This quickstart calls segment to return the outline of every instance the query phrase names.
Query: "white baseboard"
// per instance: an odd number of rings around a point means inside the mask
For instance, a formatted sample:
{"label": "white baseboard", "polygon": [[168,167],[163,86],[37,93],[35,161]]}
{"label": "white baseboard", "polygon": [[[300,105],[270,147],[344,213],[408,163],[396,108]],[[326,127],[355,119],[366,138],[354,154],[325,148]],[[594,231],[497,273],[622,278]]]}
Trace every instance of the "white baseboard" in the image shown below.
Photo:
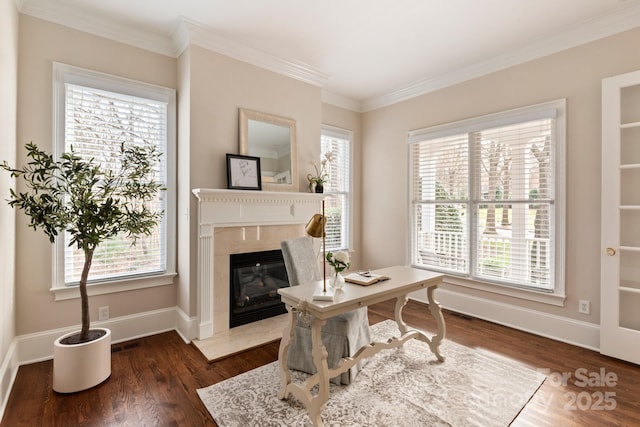
{"label": "white baseboard", "polygon": [[197,338],[198,326],[196,317],[189,317],[180,307],[176,307],[176,331],[187,344],[191,342],[193,339]]}
{"label": "white baseboard", "polygon": [[16,377],[19,365],[18,360],[18,350],[17,339],[14,338],[11,343],[2,363],[0,365],[0,420],[2,420],[10,394],[12,388]]}
{"label": "white baseboard", "polygon": [[[114,318],[106,321],[92,322],[92,326],[109,328],[112,333],[112,344],[172,330],[176,330],[186,344],[196,337],[197,329],[197,319],[190,317],[177,307],[163,309]],[[45,331],[15,337],[0,367],[0,419],[1,421],[19,366],[22,365],[47,360],[53,358],[53,342],[62,335],[79,330],[80,325]]]}
{"label": "white baseboard", "polygon": [[[541,336],[592,350],[599,351],[599,342],[600,330],[599,325],[503,303],[468,295],[448,289],[438,288],[435,293],[436,299],[442,307],[458,313],[464,314]],[[412,299],[427,303],[426,296],[421,293],[413,293]]]}
{"label": "white baseboard", "polygon": [[[436,298],[444,308],[457,312],[560,341],[597,351],[599,350],[599,326],[594,324],[468,295],[441,288],[436,291]],[[197,337],[198,326],[196,317],[190,317],[177,307],[172,307],[91,323],[95,326],[108,327],[112,332],[112,342],[116,343],[172,330],[176,330],[186,344]],[[53,343],[59,336],[79,329],[79,325],[70,327],[40,332],[16,337],[0,369],[0,393],[3,393],[19,365],[52,359]],[[421,292],[412,296],[416,300],[427,302]]]}
{"label": "white baseboard", "polygon": [[[112,333],[112,343],[116,343],[151,335],[176,329],[177,321],[176,307],[169,308],[134,314],[111,319],[106,321],[92,322],[92,326],[109,328]],[[18,344],[18,361],[20,365],[51,359],[53,355],[53,342],[61,335],[79,330],[80,325],[45,331],[16,337]]]}
{"label": "white baseboard", "polygon": [[[596,351],[599,351],[599,325],[580,321],[464,294],[446,289],[437,289],[436,298],[443,308],[531,333]],[[120,317],[101,322],[93,322],[92,325],[110,328],[112,332],[112,342],[116,343],[172,330],[176,330],[186,343],[197,337],[198,326],[196,317],[190,317],[177,307],[169,308]],[[79,326],[64,328],[19,336],[14,339],[0,367],[0,420],[3,414],[19,365],[51,359],[53,354],[53,343],[59,336],[79,329]],[[426,303],[426,296],[421,293],[412,295],[413,299]]]}

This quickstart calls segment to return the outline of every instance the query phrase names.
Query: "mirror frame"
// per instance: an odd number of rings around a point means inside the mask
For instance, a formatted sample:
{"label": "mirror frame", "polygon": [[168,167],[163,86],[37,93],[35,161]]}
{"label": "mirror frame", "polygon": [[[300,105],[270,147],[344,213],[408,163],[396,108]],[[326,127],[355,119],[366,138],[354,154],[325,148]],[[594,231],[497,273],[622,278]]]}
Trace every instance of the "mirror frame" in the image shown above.
{"label": "mirror frame", "polygon": [[268,191],[298,191],[299,187],[299,182],[297,162],[296,125],[296,121],[292,119],[284,117],[252,110],[241,108],[239,110],[239,155],[250,155],[250,137],[248,127],[249,120],[255,120],[289,128],[290,134],[291,170],[291,184],[280,183],[262,182],[262,189]]}

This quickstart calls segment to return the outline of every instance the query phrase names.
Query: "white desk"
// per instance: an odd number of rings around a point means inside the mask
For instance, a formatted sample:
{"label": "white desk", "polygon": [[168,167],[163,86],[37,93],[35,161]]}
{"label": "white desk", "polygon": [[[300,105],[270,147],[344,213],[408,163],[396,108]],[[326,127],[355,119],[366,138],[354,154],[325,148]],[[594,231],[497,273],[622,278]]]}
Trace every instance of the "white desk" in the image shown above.
{"label": "white desk", "polygon": [[[287,309],[289,318],[279,348],[279,364],[281,383],[278,397],[283,400],[291,393],[306,406],[310,418],[315,426],[323,426],[321,414],[329,396],[329,379],[347,370],[364,358],[369,357],[384,349],[393,348],[403,345],[406,341],[415,338],[428,344],[431,351],[442,363],[445,358],[440,354],[439,346],[445,335],[445,324],[439,304],[435,301],[433,293],[442,281],[443,274],[402,266],[396,266],[374,271],[374,273],[389,276],[389,280],[368,286],[361,286],[348,283],[341,291],[337,291],[334,301],[313,301],[312,297],[315,291],[322,288],[322,281],[310,284],[281,289],[278,291]],[[362,307],[389,300],[396,298],[395,317],[401,336],[397,338],[391,338],[386,342],[376,342],[365,346],[351,357],[342,359],[338,366],[333,369],[328,369],[327,352],[321,340],[321,328],[328,318]],[[291,374],[287,366],[287,353],[293,337],[298,313],[311,315],[312,348],[313,360],[318,372],[301,384],[291,383]],[[430,338],[423,332],[415,329],[409,329],[402,318],[402,309],[406,305],[409,293],[426,288],[429,302],[429,310],[435,319],[437,326],[437,334]],[[314,395],[310,391],[318,383],[318,394]]]}

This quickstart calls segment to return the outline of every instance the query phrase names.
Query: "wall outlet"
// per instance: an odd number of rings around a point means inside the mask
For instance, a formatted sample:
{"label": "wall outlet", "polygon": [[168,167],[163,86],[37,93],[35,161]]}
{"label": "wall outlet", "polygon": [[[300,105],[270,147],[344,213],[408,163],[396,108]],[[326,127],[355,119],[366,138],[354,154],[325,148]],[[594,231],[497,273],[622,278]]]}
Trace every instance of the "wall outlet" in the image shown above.
{"label": "wall outlet", "polygon": [[579,300],[579,305],[578,309],[579,313],[586,314],[590,314],[590,301],[586,300]]}
{"label": "wall outlet", "polygon": [[104,321],[109,319],[109,306],[98,307],[98,320],[100,321]]}

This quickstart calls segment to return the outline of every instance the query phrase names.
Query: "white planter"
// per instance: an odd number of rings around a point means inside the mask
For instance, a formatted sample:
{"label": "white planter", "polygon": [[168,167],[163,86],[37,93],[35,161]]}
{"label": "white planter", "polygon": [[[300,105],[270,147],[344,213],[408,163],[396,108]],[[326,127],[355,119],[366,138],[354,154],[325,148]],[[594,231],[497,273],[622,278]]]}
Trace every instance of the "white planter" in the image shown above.
{"label": "white planter", "polygon": [[53,378],[53,390],[62,393],[71,393],[84,390],[95,386],[101,383],[111,375],[111,330],[104,328],[92,328],[106,331],[105,335],[95,340],[85,343],[68,345],[60,344],[62,340],[79,332],[67,334],[57,339],[54,343]]}

